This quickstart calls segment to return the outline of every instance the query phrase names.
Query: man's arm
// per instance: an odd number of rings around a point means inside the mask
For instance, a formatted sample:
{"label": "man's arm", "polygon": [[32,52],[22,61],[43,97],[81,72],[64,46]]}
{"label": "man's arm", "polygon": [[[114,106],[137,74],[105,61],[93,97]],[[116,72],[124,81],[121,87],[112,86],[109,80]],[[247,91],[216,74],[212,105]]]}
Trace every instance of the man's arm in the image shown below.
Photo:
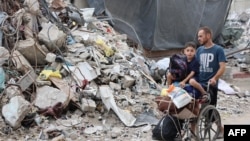
{"label": "man's arm", "polygon": [[215,85],[218,80],[223,74],[225,70],[226,66],[226,63],[224,62],[220,62],[219,65],[220,67],[216,74],[212,77],[209,81],[211,85]]}

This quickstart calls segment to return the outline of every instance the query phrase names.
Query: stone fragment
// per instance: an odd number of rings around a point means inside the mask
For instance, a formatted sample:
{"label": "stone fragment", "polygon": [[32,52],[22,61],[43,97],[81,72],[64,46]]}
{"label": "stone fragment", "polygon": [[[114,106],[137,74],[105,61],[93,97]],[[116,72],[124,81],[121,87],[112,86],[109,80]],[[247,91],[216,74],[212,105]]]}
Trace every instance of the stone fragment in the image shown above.
{"label": "stone fragment", "polygon": [[56,58],[56,55],[53,53],[47,53],[45,60],[50,63],[54,62]]}
{"label": "stone fragment", "polygon": [[25,73],[30,70],[33,69],[31,65],[25,57],[17,50],[16,49],[13,53],[12,61],[14,64],[17,70],[21,72]]}
{"label": "stone fragment", "polygon": [[67,105],[69,101],[69,95],[68,95],[62,91],[58,89],[48,86],[37,87],[37,93],[36,98],[34,102],[35,106],[39,107],[41,109],[47,108],[48,107],[53,106],[59,102],[62,102],[63,105]]}
{"label": "stone fragment", "polygon": [[7,123],[15,129],[16,129],[21,126],[21,122],[24,118],[29,112],[31,107],[29,102],[25,100],[22,96],[16,96],[12,98],[11,98],[9,103],[3,106],[2,110],[2,114],[6,122]]}
{"label": "stone fragment", "polygon": [[121,91],[121,85],[113,82],[110,82],[109,85],[111,89],[119,91],[120,89]]}
{"label": "stone fragment", "polygon": [[44,65],[46,63],[45,58],[46,53],[47,51],[42,48],[38,43],[33,40],[35,39],[29,38],[25,40],[19,40],[17,44],[17,50],[28,60],[31,65]]}
{"label": "stone fragment", "polygon": [[81,106],[83,111],[87,111],[91,112],[95,111],[96,107],[96,103],[91,99],[82,98],[81,100],[82,104]]}
{"label": "stone fragment", "polygon": [[21,96],[22,95],[22,91],[19,89],[21,88],[15,85],[11,85],[5,89],[5,93],[8,98],[11,99],[13,97],[17,96]]}
{"label": "stone fragment", "polygon": [[38,34],[38,38],[41,42],[45,44],[49,51],[53,51],[57,50],[58,47],[59,49],[64,46],[62,45],[64,44],[66,39],[66,35],[63,31],[59,30],[57,26],[53,24],[49,23],[45,23],[42,25],[42,29]]}
{"label": "stone fragment", "polygon": [[124,88],[128,88],[132,86],[133,84],[134,86],[135,80],[135,79],[128,75],[125,75],[123,79],[122,86]]}

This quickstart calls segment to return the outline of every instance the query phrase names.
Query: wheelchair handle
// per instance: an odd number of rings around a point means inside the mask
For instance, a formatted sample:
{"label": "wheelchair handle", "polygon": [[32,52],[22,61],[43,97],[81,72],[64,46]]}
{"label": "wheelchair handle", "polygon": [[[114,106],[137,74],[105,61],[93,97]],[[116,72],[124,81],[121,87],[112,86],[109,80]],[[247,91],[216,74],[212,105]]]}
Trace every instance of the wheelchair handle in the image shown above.
{"label": "wheelchair handle", "polygon": [[208,92],[209,92],[210,86],[210,82],[208,80],[207,91]]}

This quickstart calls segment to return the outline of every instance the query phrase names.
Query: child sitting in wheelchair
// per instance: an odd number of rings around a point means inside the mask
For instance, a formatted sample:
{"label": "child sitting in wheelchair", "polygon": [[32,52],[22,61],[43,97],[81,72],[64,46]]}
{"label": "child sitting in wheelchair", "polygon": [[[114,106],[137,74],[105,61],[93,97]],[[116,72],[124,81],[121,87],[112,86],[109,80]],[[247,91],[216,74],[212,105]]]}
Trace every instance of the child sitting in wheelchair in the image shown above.
{"label": "child sitting in wheelchair", "polygon": [[[195,100],[192,109],[192,113],[195,113],[193,114],[198,115],[200,111],[200,105],[199,103],[203,104],[205,103],[209,103],[210,99],[210,97],[206,90],[204,88],[199,82],[199,71],[200,65],[195,56],[196,52],[196,44],[193,42],[187,42],[184,47],[184,53],[185,57],[183,58],[186,62],[187,66],[186,64],[187,69],[186,74],[184,78],[180,79],[177,78],[178,76],[170,70],[167,74],[167,83],[168,87],[171,85],[177,86],[182,88],[188,92]],[[191,124],[191,129],[193,133],[195,129],[195,123]]]}
{"label": "child sitting in wheelchair", "polygon": [[[200,67],[199,63],[196,59],[195,57],[196,51],[196,44],[193,42],[187,42],[184,47],[184,53],[185,57],[184,60],[186,61],[187,67],[186,76],[185,78],[180,80],[176,78],[178,77],[178,76],[170,70],[167,74],[167,85],[169,86],[174,82],[175,82],[174,84],[184,89],[191,94],[194,94],[192,95],[195,99],[199,99],[201,103],[207,103],[209,100],[209,96],[207,92],[204,89],[199,82],[199,67]],[[192,87],[195,89],[197,89],[196,90],[193,90]],[[180,82],[177,82],[178,81]]]}

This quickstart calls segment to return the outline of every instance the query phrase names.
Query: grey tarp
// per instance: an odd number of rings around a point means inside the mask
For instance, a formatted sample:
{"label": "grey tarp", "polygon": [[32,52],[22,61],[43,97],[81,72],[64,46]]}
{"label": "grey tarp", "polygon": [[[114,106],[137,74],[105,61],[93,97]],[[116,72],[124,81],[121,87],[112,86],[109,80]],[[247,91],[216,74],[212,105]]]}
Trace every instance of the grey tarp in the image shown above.
{"label": "grey tarp", "polygon": [[111,17],[114,28],[123,33],[126,33],[131,38],[142,45],[144,49],[155,51],[165,50],[179,48],[183,48],[184,43],[192,40],[196,41],[196,35],[197,31],[200,26],[208,26],[212,28],[214,35],[214,39],[218,39],[222,30],[229,11],[232,0],[100,0],[94,2],[90,0],[88,0],[90,7],[97,7],[99,11],[105,11]]}

